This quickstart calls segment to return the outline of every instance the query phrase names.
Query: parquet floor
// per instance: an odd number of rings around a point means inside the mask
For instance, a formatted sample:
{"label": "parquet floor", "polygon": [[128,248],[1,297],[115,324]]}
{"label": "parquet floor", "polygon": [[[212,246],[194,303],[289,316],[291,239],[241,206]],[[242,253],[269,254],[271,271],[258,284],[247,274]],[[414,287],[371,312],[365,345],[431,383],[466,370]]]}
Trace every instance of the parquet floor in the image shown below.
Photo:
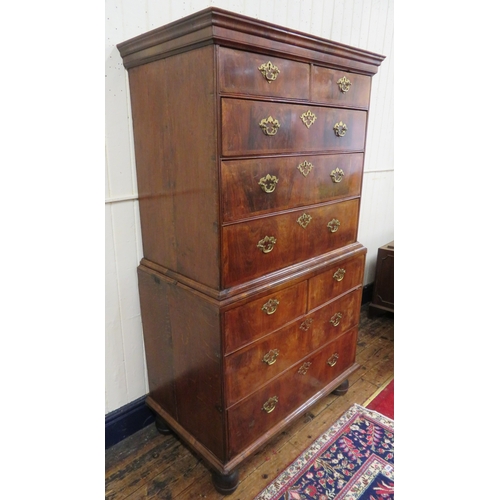
{"label": "parquet floor", "polygon": [[318,437],[324,432],[354,403],[364,405],[394,377],[394,321],[390,314],[368,319],[368,303],[362,307],[357,350],[357,361],[362,367],[349,378],[350,387],[346,395],[340,396],[329,395],[314,406],[303,416],[277,436],[257,453],[245,461],[240,467],[240,484],[233,494],[225,497],[216,492],[212,486],[210,470],[173,435],[165,436],[158,433],[154,423],[112,447],[106,451],[105,496],[106,500],[136,500],[140,499],[171,500],[196,500],[200,499],[219,500],[226,498],[230,500],[251,500],[277,475]]}

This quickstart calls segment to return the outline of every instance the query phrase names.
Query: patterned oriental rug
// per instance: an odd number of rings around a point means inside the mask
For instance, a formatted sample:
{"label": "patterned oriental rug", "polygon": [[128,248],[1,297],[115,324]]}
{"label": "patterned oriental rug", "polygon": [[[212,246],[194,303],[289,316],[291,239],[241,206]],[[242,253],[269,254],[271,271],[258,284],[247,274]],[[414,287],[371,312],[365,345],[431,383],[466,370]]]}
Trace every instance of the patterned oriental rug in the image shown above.
{"label": "patterned oriental rug", "polygon": [[328,431],[321,436],[266,488],[253,500],[394,500],[394,421],[379,413],[354,404]]}

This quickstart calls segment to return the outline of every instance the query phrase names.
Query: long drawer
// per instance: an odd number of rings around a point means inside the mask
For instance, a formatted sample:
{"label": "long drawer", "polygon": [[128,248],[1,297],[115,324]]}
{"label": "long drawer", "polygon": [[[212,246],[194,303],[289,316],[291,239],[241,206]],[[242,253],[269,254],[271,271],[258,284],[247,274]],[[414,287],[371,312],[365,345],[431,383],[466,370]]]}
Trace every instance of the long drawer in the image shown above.
{"label": "long drawer", "polygon": [[269,213],[281,210],[334,200],[344,197],[360,196],[363,162],[363,153],[342,154],[310,156],[259,158],[240,160],[229,160],[221,162],[222,186],[222,210],[224,222],[230,222],[254,215]]}
{"label": "long drawer", "polygon": [[333,203],[319,207],[270,216],[238,224],[227,225],[222,228],[223,272],[223,283],[225,287],[233,286],[313,257],[342,247],[356,241],[359,207],[359,198],[348,201]]}
{"label": "long drawer", "polygon": [[252,345],[228,356],[225,361],[225,371],[227,402],[228,407],[232,405],[285,370],[308,354],[339,336],[359,323],[362,289],[360,288],[331,302],[303,317],[291,325],[280,330]]}
{"label": "long drawer", "polygon": [[306,401],[354,364],[355,358],[357,335],[357,328],[353,328],[312,356],[304,358],[302,362],[292,367],[257,391],[253,395],[228,409],[229,451],[230,458],[242,451],[275,425],[301,406]]}
{"label": "long drawer", "polygon": [[364,151],[364,146],[367,115],[366,111],[338,108],[226,98],[222,98],[222,156],[262,154],[289,153],[316,151]]}

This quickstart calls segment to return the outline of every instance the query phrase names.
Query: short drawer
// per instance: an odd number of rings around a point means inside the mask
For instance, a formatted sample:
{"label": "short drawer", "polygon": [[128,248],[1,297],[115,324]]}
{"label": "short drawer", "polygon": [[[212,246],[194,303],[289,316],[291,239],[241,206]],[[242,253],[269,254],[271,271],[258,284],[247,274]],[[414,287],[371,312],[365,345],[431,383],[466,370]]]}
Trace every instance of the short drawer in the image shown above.
{"label": "short drawer", "polygon": [[227,402],[228,407],[250,394],[310,353],[338,337],[359,323],[362,290],[359,289],[325,305],[321,308],[254,344],[230,355],[225,360],[225,371]]}
{"label": "short drawer", "polygon": [[280,58],[267,56],[260,54],[219,47],[219,79],[221,92],[262,96],[293,98],[302,99],[309,96],[309,86],[310,76],[308,64],[302,63]]}
{"label": "short drawer", "polygon": [[317,66],[314,66],[312,70],[312,77],[311,98],[313,101],[349,107],[349,106],[368,109],[370,97],[371,77]]}
{"label": "short drawer", "polygon": [[229,156],[253,154],[295,153],[314,151],[364,151],[367,112],[363,111],[330,107],[308,106],[307,105],[223,98],[222,103],[222,156]]}
{"label": "short drawer", "polygon": [[360,196],[363,164],[363,153],[344,153],[344,154],[310,156],[260,158],[248,160],[226,160],[221,163],[222,185],[222,207],[224,222],[230,222],[254,215],[269,213],[281,210],[334,200],[345,197]]}
{"label": "short drawer", "polygon": [[265,433],[300,407],[319,391],[353,365],[355,361],[357,334],[357,328],[354,328],[324,347],[322,350],[311,356],[307,357],[246,399],[228,409],[229,448],[229,454],[230,458],[242,451]]}
{"label": "short drawer", "polygon": [[225,324],[224,329],[225,354],[230,353],[282,327],[286,324],[303,315],[306,311],[307,293],[307,282],[303,281],[293,286],[283,289],[229,310],[225,312],[224,319]]}
{"label": "short drawer", "polygon": [[342,247],[356,242],[359,206],[359,198],[313,208],[260,218],[242,223],[222,227],[223,269],[223,279],[224,287],[230,287]]}
{"label": "short drawer", "polygon": [[361,254],[350,258],[340,262],[330,269],[314,277],[309,280],[308,307],[308,311],[318,307],[323,303],[336,297],[355,287],[363,286],[363,280],[365,261],[365,254]]}

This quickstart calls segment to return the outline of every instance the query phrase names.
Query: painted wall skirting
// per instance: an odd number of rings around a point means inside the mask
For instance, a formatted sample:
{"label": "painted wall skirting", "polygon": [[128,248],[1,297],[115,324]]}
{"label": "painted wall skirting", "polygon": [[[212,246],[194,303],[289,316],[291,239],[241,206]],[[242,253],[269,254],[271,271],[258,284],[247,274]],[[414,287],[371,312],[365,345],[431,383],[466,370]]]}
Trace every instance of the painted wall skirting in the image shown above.
{"label": "painted wall skirting", "polygon": [[147,395],[144,396],[106,415],[105,420],[105,448],[107,449],[140,430],[149,425],[155,421],[155,414],[146,406],[145,401]]}

